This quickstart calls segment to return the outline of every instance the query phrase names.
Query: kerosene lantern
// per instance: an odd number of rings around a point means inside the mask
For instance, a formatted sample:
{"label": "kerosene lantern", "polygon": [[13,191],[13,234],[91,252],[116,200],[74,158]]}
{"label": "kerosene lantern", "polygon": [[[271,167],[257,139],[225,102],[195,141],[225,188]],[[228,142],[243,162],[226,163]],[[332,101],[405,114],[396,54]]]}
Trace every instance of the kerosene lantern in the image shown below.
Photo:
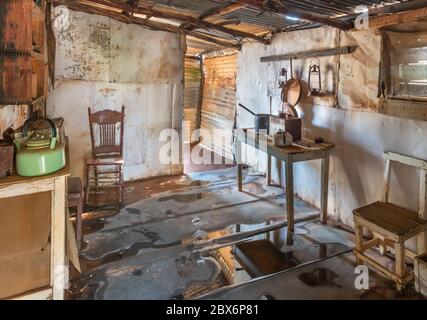
{"label": "kerosene lantern", "polygon": [[316,95],[320,94],[321,90],[321,77],[320,64],[320,60],[318,59],[312,59],[310,62],[308,81],[308,85],[309,95]]}
{"label": "kerosene lantern", "polygon": [[281,68],[278,79],[280,89],[281,87],[282,89],[288,80],[288,72],[286,68]]}

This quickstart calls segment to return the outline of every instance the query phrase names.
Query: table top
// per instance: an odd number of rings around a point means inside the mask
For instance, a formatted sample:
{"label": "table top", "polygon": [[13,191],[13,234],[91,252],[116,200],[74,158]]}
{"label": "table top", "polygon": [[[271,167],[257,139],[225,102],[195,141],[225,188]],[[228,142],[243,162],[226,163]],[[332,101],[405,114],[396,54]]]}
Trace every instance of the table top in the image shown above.
{"label": "table top", "polygon": [[236,138],[240,141],[250,145],[258,149],[261,141],[267,137],[267,153],[274,155],[281,155],[285,156],[289,155],[314,152],[321,151],[325,151],[333,148],[336,146],[333,144],[324,142],[322,143],[316,143],[313,141],[308,139],[304,139],[300,142],[304,145],[298,143],[294,143],[290,146],[284,147],[279,147],[274,145],[272,136],[257,134],[254,129],[250,129],[246,130],[246,132],[242,129],[235,129],[234,131]]}

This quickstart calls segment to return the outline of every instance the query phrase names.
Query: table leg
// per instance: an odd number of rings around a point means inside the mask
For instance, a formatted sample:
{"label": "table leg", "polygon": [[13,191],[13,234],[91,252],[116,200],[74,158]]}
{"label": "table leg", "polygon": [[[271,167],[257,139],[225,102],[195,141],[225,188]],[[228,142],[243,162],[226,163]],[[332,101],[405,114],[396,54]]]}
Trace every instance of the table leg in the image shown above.
{"label": "table leg", "polygon": [[325,224],[327,223],[328,207],[328,195],[329,173],[329,154],[327,151],[325,156],[326,157],[321,160],[321,221],[324,225]]}
{"label": "table leg", "polygon": [[63,300],[65,286],[68,282],[68,269],[65,263],[65,251],[66,243],[65,245],[66,223],[66,177],[59,177],[54,180],[54,191],[52,192],[51,219],[51,268],[50,275],[51,279],[50,281],[52,288],[52,300]]}
{"label": "table leg", "polygon": [[269,153],[268,155],[267,160],[267,173],[266,178],[267,186],[269,186],[271,185],[272,177],[272,157]]}
{"label": "table leg", "polygon": [[242,146],[240,141],[238,139],[237,141],[237,146],[236,150],[237,156],[237,174],[238,190],[241,191],[242,191],[243,181],[243,172],[242,153]]}
{"label": "table leg", "polygon": [[285,175],[286,183],[286,189],[287,211],[287,222],[288,226],[287,239],[287,245],[293,245],[294,221],[294,200],[293,177],[293,164],[292,160],[285,161],[286,171]]}

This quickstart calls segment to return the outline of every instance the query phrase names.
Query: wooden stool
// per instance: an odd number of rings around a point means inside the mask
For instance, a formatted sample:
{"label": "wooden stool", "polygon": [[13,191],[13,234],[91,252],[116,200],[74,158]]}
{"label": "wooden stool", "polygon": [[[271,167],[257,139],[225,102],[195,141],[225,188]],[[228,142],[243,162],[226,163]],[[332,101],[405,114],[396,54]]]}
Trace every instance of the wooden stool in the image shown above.
{"label": "wooden stool", "polygon": [[[426,249],[426,232],[427,228],[426,205],[426,192],[427,162],[394,153],[385,153],[384,193],[382,202],[379,201],[363,207],[354,210],[353,215],[356,233],[356,246],[354,250],[357,264],[364,263],[391,279],[396,283],[398,291],[400,290],[414,278],[414,273],[407,271],[405,261],[407,257],[413,259],[417,256],[417,253],[411,252],[405,248],[405,241],[419,235],[418,246],[418,254],[422,254]],[[411,211],[388,202],[389,194],[390,168],[391,160],[419,168],[421,168],[421,172],[419,213]],[[393,272],[365,254],[365,251],[376,246],[380,247],[380,251],[384,253],[388,247],[394,248],[395,254],[395,269]],[[363,235],[364,227],[374,233],[374,238],[366,242],[363,239]]]}
{"label": "wooden stool", "polygon": [[80,250],[81,245],[82,235],[82,217],[84,198],[84,194],[81,179],[77,177],[68,178],[68,208],[76,208],[77,212],[76,213],[76,231],[77,245]]}

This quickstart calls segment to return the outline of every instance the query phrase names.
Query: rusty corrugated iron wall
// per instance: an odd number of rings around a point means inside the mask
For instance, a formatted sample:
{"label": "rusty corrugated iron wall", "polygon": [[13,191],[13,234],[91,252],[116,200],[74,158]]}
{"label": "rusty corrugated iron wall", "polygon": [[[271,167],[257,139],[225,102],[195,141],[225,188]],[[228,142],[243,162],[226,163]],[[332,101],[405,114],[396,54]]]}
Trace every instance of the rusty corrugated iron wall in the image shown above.
{"label": "rusty corrugated iron wall", "polygon": [[200,60],[187,58],[185,61],[185,81],[184,104],[184,120],[190,122],[190,127],[191,133],[197,128],[198,124],[198,107],[200,98],[201,80]]}
{"label": "rusty corrugated iron wall", "polygon": [[201,128],[209,130],[211,134],[212,140],[214,140],[214,129],[229,129],[229,133],[225,137],[225,145],[222,146],[214,141],[203,140],[203,144],[209,147],[222,152],[228,159],[233,159],[231,148],[232,142],[232,130],[234,122],[236,103],[236,84],[237,62],[237,54],[233,54],[219,57],[205,58],[203,64],[205,77],[203,91],[203,95],[201,113]]}

